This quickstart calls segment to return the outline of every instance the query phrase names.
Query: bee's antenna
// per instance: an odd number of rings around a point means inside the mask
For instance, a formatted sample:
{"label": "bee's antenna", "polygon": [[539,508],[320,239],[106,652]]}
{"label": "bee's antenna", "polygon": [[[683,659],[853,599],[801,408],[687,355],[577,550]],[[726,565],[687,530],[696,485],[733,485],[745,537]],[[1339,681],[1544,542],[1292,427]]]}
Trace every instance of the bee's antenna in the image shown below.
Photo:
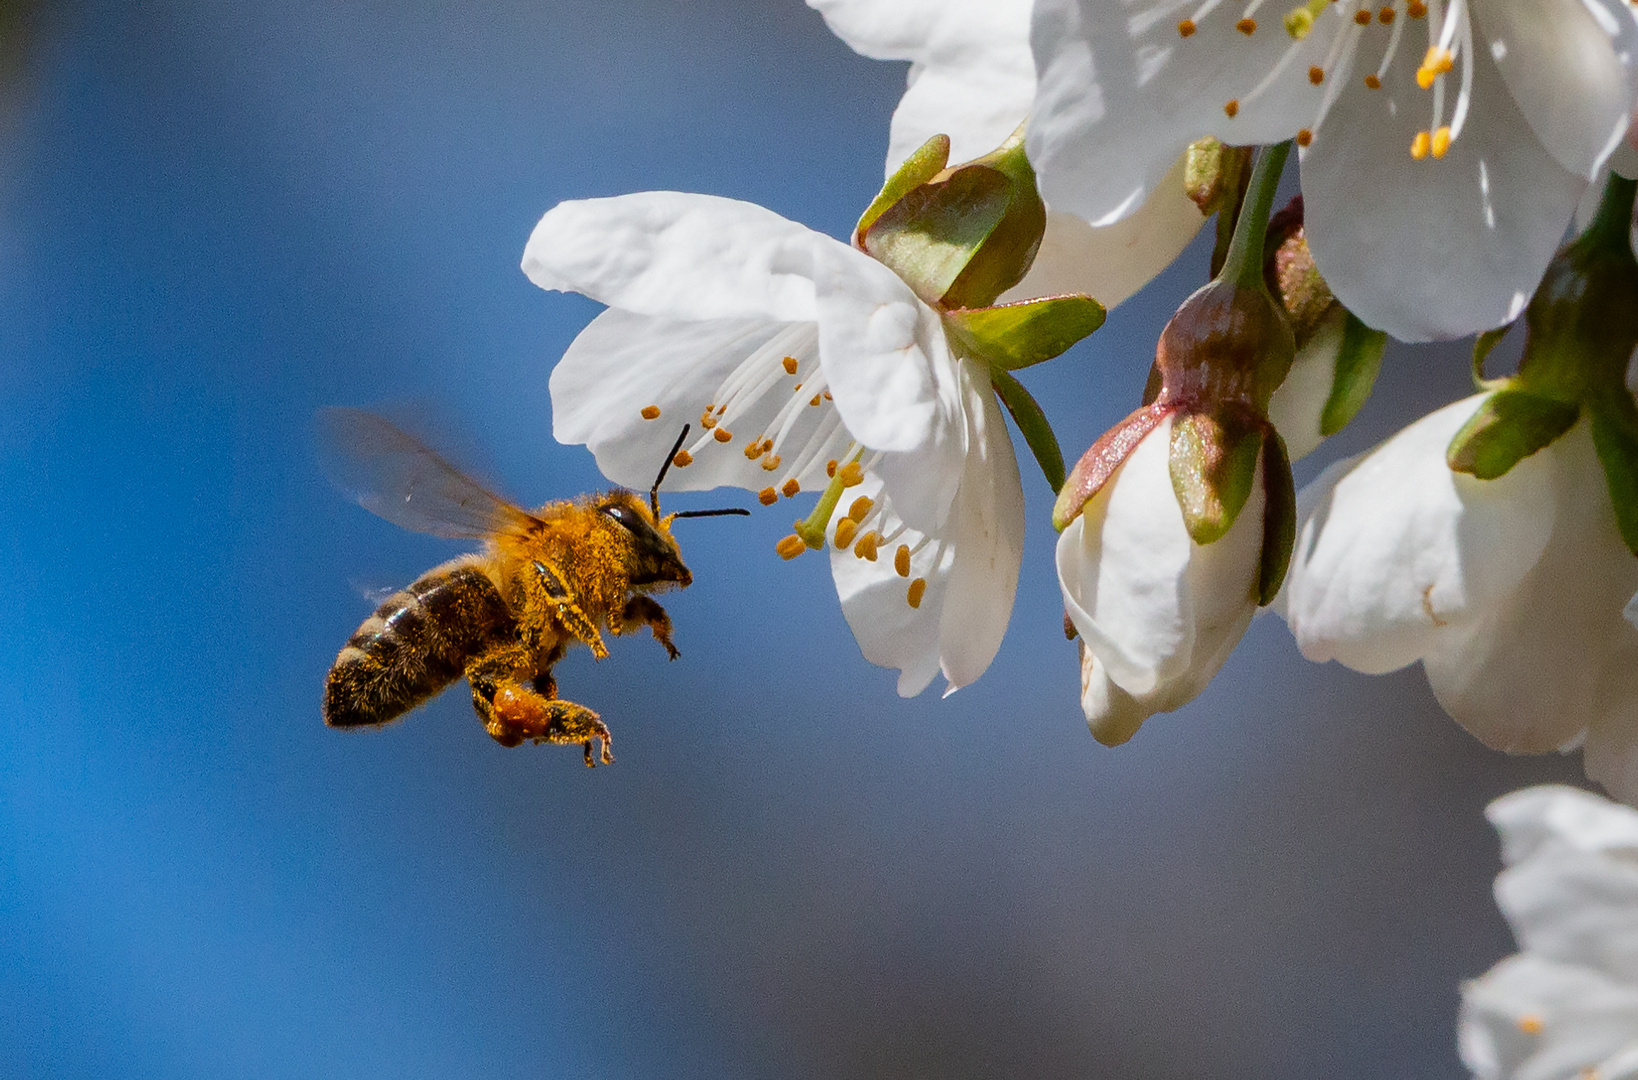
{"label": "bee's antenna", "polygon": [[670,516],[674,518],[693,518],[717,516],[750,516],[750,510],[742,508],[726,508],[722,509],[703,510],[676,512]]}
{"label": "bee's antenna", "polygon": [[654,518],[658,520],[660,516],[658,501],[658,491],[677,453],[685,441],[690,429],[690,424],[685,424],[671,450],[666,457],[651,490],[651,507]]}

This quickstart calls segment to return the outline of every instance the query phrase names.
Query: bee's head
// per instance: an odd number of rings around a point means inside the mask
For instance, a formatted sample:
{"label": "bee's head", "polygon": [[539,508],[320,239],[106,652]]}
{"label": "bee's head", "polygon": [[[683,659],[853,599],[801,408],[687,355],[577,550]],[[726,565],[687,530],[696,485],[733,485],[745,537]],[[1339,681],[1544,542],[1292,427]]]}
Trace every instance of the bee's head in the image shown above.
{"label": "bee's head", "polygon": [[669,529],[670,517],[657,519],[637,494],[626,490],[616,490],[596,499],[594,508],[609,519],[621,530],[629,545],[628,565],[629,579],[633,586],[688,586],[692,580],[691,573],[682,561],[679,548]]}

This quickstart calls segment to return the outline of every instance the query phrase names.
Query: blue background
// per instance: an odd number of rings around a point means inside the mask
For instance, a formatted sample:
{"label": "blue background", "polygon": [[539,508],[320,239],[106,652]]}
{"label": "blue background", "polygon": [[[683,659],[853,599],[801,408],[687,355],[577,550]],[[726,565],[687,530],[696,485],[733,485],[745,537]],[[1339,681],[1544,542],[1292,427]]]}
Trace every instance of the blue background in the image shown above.
{"label": "blue background", "polygon": [[[327,731],[317,713],[324,670],[370,606],[360,589],[399,585],[459,548],[394,529],[329,490],[312,462],[311,416],[322,404],[389,405],[422,415],[462,457],[520,501],[539,502],[599,485],[588,454],[550,439],[548,370],[596,305],[534,289],[516,268],[529,228],[557,200],[663,187],[735,195],[840,236],[872,195],[905,67],[857,58],[796,0],[65,2],[5,11],[0,38],[0,683],[0,1077],[40,1077],[1453,1077],[1456,988],[1513,947],[1488,895],[1497,846],[1480,813],[1488,798],[1535,779],[1580,777],[1578,759],[1513,760],[1485,751],[1440,714],[1416,669],[1375,680],[1303,662],[1277,619],[1260,619],[1208,693],[1115,751],[1092,742],[1077,709],[1075,649],[1062,641],[1046,487],[1025,459],[1031,535],[1010,634],[989,674],[952,698],[897,699],[892,674],[862,662],[839,614],[823,559],[777,560],[789,512],[689,525],[683,544],[698,584],[671,600],[682,661],[637,638],[596,666],[581,652],[559,668],[565,693],[603,712],[620,738],[619,764],[590,772],[572,748],[501,749],[484,736],[458,691],[383,732]],[[1071,456],[1136,403],[1160,324],[1205,272],[1199,245],[1084,346],[1029,376]],[[1463,349],[1392,351],[1377,399],[1317,460],[1355,451],[1466,387]]]}

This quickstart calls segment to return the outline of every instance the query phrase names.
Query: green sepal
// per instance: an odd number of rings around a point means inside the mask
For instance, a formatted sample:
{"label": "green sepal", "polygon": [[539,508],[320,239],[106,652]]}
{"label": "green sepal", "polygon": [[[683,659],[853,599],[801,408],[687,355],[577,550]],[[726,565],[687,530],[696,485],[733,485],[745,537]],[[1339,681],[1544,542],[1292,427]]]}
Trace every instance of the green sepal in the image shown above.
{"label": "green sepal", "polygon": [[907,158],[887,181],[859,220],[854,233],[858,245],[862,248],[864,234],[886,209],[898,201],[911,190],[929,181],[946,167],[951,145],[950,137],[939,133],[931,138]]}
{"label": "green sepal", "polygon": [[1171,432],[1169,462],[1172,485],[1182,511],[1186,529],[1196,544],[1206,545],[1219,539],[1229,531],[1247,500],[1255,480],[1258,459],[1264,439],[1262,425],[1248,416],[1216,416],[1206,413],[1177,413]]}
{"label": "green sepal", "polygon": [[1590,405],[1592,438],[1604,473],[1618,528],[1629,551],[1638,556],[1638,410],[1629,394],[1623,397],[1595,399]]}
{"label": "green sepal", "polygon": [[1258,580],[1258,605],[1265,607],[1272,603],[1280,590],[1288,570],[1295,544],[1297,520],[1296,495],[1289,456],[1282,437],[1269,426],[1263,445],[1263,481],[1265,494],[1264,533]]}
{"label": "green sepal", "polygon": [[1081,457],[1059,490],[1052,517],[1054,529],[1061,532],[1082,513],[1087,503],[1099,493],[1139,443],[1173,412],[1172,406],[1150,401],[1103,433]]}
{"label": "green sepal", "polygon": [[1447,449],[1447,464],[1453,471],[1468,473],[1482,480],[1494,479],[1503,475],[1521,460],[1548,445],[1569,430],[1579,416],[1579,405],[1516,389],[1504,388],[1494,391],[1452,439]]}
{"label": "green sepal", "polygon": [[1065,485],[1065,466],[1060,446],[1041,407],[1017,379],[1005,371],[992,367],[991,372],[992,385],[1025,439],[1052,490],[1056,493]]}
{"label": "green sepal", "polygon": [[1484,363],[1489,354],[1501,342],[1514,326],[1514,321],[1478,334],[1475,340],[1472,358],[1472,372],[1476,389],[1486,389],[1500,384],[1501,380],[1487,380],[1484,373]]}
{"label": "green sepal", "polygon": [[1102,326],[1106,309],[1092,297],[1083,295],[1067,295],[1030,300],[978,309],[962,309],[943,313],[945,326],[974,356],[992,366],[1014,371],[1054,358]]}
{"label": "green sepal", "polygon": [[1328,437],[1338,432],[1352,420],[1369,398],[1380,370],[1387,339],[1386,332],[1371,329],[1350,312],[1346,312],[1341,345],[1335,363],[1333,385],[1322,410],[1320,422],[1320,435]]}
{"label": "green sepal", "polygon": [[1022,127],[998,149],[976,161],[943,170],[904,193],[858,233],[859,246],[894,271],[930,306],[946,308],[980,308],[990,306],[999,295],[1022,280],[1032,263],[1045,231],[1046,211],[1036,188],[1035,175],[1024,154]]}

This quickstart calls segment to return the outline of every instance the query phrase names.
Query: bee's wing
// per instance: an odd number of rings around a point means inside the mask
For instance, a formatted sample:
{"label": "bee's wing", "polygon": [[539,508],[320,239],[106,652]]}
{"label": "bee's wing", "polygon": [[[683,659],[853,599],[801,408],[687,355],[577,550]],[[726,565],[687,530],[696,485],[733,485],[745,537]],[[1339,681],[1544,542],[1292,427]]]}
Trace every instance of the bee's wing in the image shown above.
{"label": "bee's wing", "polygon": [[486,538],[501,533],[529,531],[540,523],[525,511],[490,492],[417,439],[377,415],[350,408],[325,408],[318,413],[320,464],[330,481],[376,515],[409,530],[449,538]]}

